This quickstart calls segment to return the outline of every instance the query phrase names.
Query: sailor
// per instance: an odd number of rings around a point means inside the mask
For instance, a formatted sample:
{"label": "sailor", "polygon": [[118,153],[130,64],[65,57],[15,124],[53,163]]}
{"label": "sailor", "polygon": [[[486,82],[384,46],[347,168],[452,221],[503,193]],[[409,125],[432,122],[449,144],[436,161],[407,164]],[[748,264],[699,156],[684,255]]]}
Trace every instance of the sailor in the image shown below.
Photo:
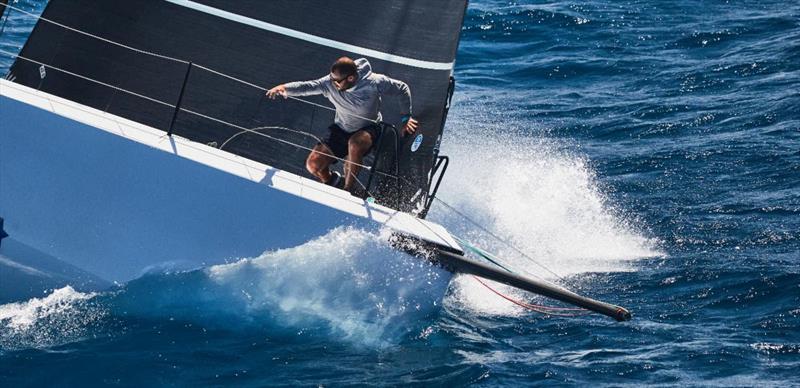
{"label": "sailor", "polygon": [[[410,89],[406,83],[391,78],[385,75],[372,72],[370,64],[365,58],[354,60],[347,57],[342,57],[333,63],[330,73],[316,80],[292,82],[276,86],[266,92],[268,98],[296,96],[323,95],[336,107],[335,121],[329,128],[329,135],[314,147],[306,161],[306,169],[322,182],[352,192],[364,156],[370,151],[378,136],[380,128],[376,123],[382,119],[380,111],[381,96],[387,95],[398,98],[403,119],[403,133],[412,134],[417,130],[418,123],[411,115],[412,110]],[[341,175],[337,172],[331,172],[330,166],[338,161],[328,155],[347,160],[343,167],[345,175],[343,185]]]}

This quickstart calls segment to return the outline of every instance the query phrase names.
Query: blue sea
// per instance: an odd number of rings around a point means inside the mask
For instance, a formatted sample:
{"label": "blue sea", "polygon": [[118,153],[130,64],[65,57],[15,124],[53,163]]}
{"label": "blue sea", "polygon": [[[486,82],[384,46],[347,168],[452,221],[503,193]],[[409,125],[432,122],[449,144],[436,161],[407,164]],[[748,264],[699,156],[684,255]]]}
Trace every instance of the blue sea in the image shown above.
{"label": "blue sea", "polygon": [[[542,277],[600,299],[628,307],[634,319],[621,324],[599,314],[564,317],[533,312],[505,300],[469,276],[433,277],[408,281],[380,265],[386,257],[400,255],[387,247],[383,238],[364,231],[340,228],[298,247],[189,272],[152,274],[106,291],[92,293],[61,286],[37,297],[0,305],[0,386],[295,386],[386,385],[518,387],[536,385],[800,386],[800,3],[780,1],[652,1],[518,2],[475,0],[469,4],[455,67],[457,86],[441,148],[452,163],[438,196],[492,233],[488,233],[437,202],[428,217],[491,252],[521,272]],[[0,37],[0,50],[19,50],[35,21],[13,12]],[[552,302],[495,285],[495,289],[512,298],[549,306]],[[12,0],[19,7],[41,13],[45,1]],[[13,60],[0,54],[0,74],[5,73]],[[524,252],[525,256],[491,236],[495,234]]]}

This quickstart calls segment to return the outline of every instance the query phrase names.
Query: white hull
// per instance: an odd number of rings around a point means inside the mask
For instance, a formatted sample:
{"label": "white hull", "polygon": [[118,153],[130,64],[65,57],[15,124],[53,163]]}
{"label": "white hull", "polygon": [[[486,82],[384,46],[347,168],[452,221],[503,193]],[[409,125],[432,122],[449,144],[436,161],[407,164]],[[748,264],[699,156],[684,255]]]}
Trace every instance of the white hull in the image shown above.
{"label": "white hull", "polygon": [[161,131],[4,80],[0,80],[0,217],[5,218],[5,230],[13,239],[106,281],[121,282],[132,279],[153,268],[193,268],[257,255],[267,250],[296,246],[339,226],[350,225],[369,230],[385,227],[460,251],[457,244],[442,227],[384,207],[369,203],[317,182],[178,137],[169,138]]}

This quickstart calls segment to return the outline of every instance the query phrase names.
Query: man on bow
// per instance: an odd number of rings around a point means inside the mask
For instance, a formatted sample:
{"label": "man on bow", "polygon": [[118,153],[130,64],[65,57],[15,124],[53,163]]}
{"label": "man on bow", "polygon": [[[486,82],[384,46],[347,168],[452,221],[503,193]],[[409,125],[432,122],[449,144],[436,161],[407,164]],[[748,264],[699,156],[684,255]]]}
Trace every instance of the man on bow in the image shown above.
{"label": "man on bow", "polygon": [[[336,108],[334,123],[329,128],[329,135],[315,146],[306,161],[306,169],[322,182],[352,192],[354,184],[364,156],[371,150],[381,129],[377,124],[382,118],[380,111],[381,97],[385,95],[397,97],[401,105],[403,133],[412,134],[416,131],[418,123],[411,115],[412,110],[410,89],[406,83],[372,71],[369,62],[364,58],[355,60],[343,56],[331,65],[330,73],[316,80],[291,82],[273,87],[266,94],[269,98],[295,96],[324,95]],[[342,183],[342,177],[336,172],[331,172],[330,166],[336,162],[337,158],[345,160],[343,170],[345,175]]]}

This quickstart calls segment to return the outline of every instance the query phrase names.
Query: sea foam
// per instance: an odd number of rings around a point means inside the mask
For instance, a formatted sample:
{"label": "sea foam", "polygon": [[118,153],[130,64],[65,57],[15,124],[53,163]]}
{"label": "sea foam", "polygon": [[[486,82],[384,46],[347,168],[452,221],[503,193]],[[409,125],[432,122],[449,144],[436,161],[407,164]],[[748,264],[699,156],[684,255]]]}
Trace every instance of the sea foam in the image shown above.
{"label": "sea foam", "polygon": [[[514,130],[514,121],[504,119],[502,125],[485,117],[485,108],[470,105],[470,110],[453,115],[456,119],[451,122],[459,136],[445,139],[442,152],[452,159],[439,196],[448,206],[437,202],[431,212],[431,219],[443,224],[453,233],[494,254],[517,272],[529,276],[557,281],[571,275],[592,272],[630,271],[636,269],[633,260],[663,255],[657,240],[646,237],[645,228],[628,218],[607,199],[599,185],[595,173],[585,159],[556,141]],[[496,295],[470,277],[457,277],[453,284],[452,301],[464,307],[491,314],[519,314],[521,309]],[[494,284],[500,291],[519,297],[527,297],[510,288]],[[448,207],[458,208],[458,213]]]}

